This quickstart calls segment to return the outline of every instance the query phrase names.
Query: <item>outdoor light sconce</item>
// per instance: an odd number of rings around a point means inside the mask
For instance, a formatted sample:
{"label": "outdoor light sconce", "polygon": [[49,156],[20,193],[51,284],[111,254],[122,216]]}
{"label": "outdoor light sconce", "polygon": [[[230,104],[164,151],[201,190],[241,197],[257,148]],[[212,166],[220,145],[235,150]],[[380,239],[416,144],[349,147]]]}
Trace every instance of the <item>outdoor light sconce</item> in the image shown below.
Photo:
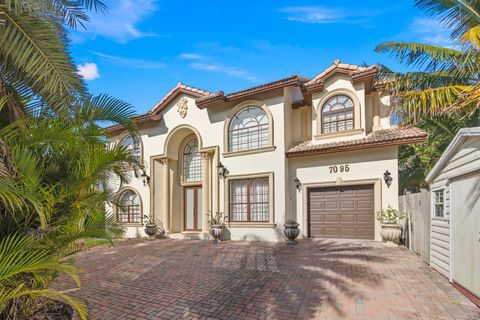
{"label": "outdoor light sconce", "polygon": [[227,170],[224,165],[220,162],[217,167],[219,176],[223,179],[225,178]]}
{"label": "outdoor light sconce", "polygon": [[301,186],[301,182],[299,178],[297,176],[294,180],[295,186],[297,190],[300,190]]}
{"label": "outdoor light sconce", "polygon": [[391,173],[387,170],[383,175],[384,180],[388,188],[391,186],[393,179],[391,176]]}
{"label": "outdoor light sconce", "polygon": [[142,171],[141,177],[143,178],[143,182],[144,186],[145,186],[149,185],[150,181],[150,175],[149,177],[144,169],[142,169],[143,173]]}

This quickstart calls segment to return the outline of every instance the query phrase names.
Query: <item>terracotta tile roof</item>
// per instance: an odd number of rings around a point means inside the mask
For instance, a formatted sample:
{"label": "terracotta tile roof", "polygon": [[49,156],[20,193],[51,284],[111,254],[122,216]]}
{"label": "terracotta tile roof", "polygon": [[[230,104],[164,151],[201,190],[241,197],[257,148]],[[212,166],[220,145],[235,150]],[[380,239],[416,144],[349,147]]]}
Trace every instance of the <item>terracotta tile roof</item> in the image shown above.
{"label": "terracotta tile roof", "polygon": [[206,97],[199,97],[196,101],[198,107],[203,108],[207,105],[214,102],[219,100],[228,101],[243,98],[250,95],[261,93],[291,85],[302,85],[309,81],[309,79],[297,75],[292,76],[250,88],[225,95],[223,91],[220,91],[210,96]]}
{"label": "terracotta tile roof", "polygon": [[406,127],[399,127],[375,131],[363,138],[343,141],[324,143],[313,143],[312,140],[305,141],[298,144],[286,151],[287,157],[292,157],[315,154],[319,154],[354,150],[378,147],[411,143],[416,143],[425,141],[427,137],[427,133],[421,129],[416,127],[404,126]]}
{"label": "terracotta tile roof", "polygon": [[190,94],[197,98],[202,97],[208,97],[213,95],[211,92],[186,85],[180,82],[178,82],[176,86],[169,91],[150,111],[151,115],[157,113],[167,106],[170,101],[176,97],[178,93],[185,93]]}
{"label": "terracotta tile roof", "polygon": [[[180,93],[186,93],[191,95],[195,97],[208,96],[214,95],[213,94],[205,90],[186,85],[180,82],[178,82],[176,86],[171,89],[149,112],[139,115],[133,117],[134,122],[138,124],[144,122],[152,120],[159,120],[162,118],[157,114],[165,107]],[[121,125],[113,125],[104,129],[108,132],[112,132],[123,129],[125,127]]]}
{"label": "terracotta tile roof", "polygon": [[305,84],[306,88],[310,90],[315,89],[323,90],[323,85],[326,80],[332,76],[339,73],[347,75],[351,77],[352,81],[359,80],[363,80],[363,78],[368,76],[375,75],[378,69],[378,65],[374,65],[366,67],[350,64],[345,64],[340,62],[340,60],[335,60],[332,65],[325,70],[314,78],[306,83]]}
{"label": "terracotta tile roof", "polygon": [[[149,120],[153,120],[149,112],[146,113],[134,116],[132,119],[134,122],[138,124],[138,123],[145,122]],[[124,126],[122,125],[114,125],[105,128],[105,131],[110,133],[119,130],[124,129]]]}

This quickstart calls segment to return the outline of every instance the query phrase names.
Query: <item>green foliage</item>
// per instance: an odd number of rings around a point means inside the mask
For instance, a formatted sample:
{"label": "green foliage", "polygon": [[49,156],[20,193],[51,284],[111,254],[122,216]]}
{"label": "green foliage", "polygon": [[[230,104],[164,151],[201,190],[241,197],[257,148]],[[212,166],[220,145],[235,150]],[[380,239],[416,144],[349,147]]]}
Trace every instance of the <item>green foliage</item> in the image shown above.
{"label": "green foliage", "polygon": [[399,148],[399,178],[400,182],[399,189],[402,195],[406,189],[416,192],[421,188],[428,188],[425,179],[459,129],[465,127],[480,126],[480,113],[478,110],[472,114],[463,114],[457,113],[450,115],[440,115],[418,121],[416,125],[428,132],[428,137],[425,143],[404,145]]}
{"label": "green foliage", "polygon": [[220,225],[224,224],[226,220],[225,216],[223,212],[217,211],[216,213],[210,212],[210,225]]}
{"label": "green foliage", "polygon": [[384,209],[377,211],[377,220],[384,224],[397,224],[402,220],[406,219],[407,215],[405,212],[400,212],[396,209],[392,208],[390,204],[386,209]]}
{"label": "green foliage", "polygon": [[478,109],[480,96],[480,57],[479,53],[480,35],[480,3],[476,1],[450,0],[417,0],[416,5],[432,16],[437,18],[451,29],[451,40],[457,44],[456,48],[451,48],[419,43],[397,42],[388,42],[378,45],[375,51],[388,53],[402,63],[416,70],[411,72],[397,73],[386,70],[381,75],[379,80],[384,83],[393,96],[394,109],[404,122],[415,122],[439,115],[459,113],[472,114]]}
{"label": "green foliage", "polygon": [[87,317],[85,307],[65,294],[48,288],[60,273],[67,274],[80,284],[74,265],[73,254],[84,248],[86,240],[101,238],[110,241],[122,232],[113,217],[106,215],[105,206],[113,202],[115,190],[98,188],[114,176],[122,183],[127,182],[140,165],[126,149],[120,146],[108,146],[108,137],[100,125],[120,124],[133,131],[131,120],[133,108],[128,104],[105,95],[93,97],[89,95],[69,53],[69,29],[84,25],[91,10],[106,11],[105,5],[100,0],[0,0],[0,254],[0,319],[29,319],[36,310],[34,306],[39,297],[64,300],[75,308],[83,320]]}
{"label": "green foliage", "polygon": [[[9,313],[15,304],[21,303],[23,307],[18,310],[29,310],[28,304],[40,295],[65,299],[82,313],[82,306],[69,298],[54,291],[46,289],[59,273],[66,273],[75,277],[73,262],[69,257],[83,248],[84,239],[93,238],[111,239],[121,234],[121,230],[112,216],[106,216],[105,205],[114,202],[115,190],[99,189],[98,185],[115,176],[123,183],[128,182],[132,175],[132,169],[138,169],[140,165],[128,150],[120,146],[105,147],[107,137],[97,122],[106,120],[115,121],[131,111],[131,107],[119,102],[121,108],[104,112],[100,103],[93,105],[86,100],[74,108],[77,112],[69,118],[52,116],[30,117],[15,122],[10,125],[0,129],[0,139],[4,142],[11,154],[11,160],[16,172],[14,176],[0,176],[0,218],[2,225],[0,232],[0,242],[6,249],[0,252],[0,295],[4,300],[0,302],[0,315]],[[36,272],[32,273],[38,260],[43,262]],[[2,270],[8,273],[6,278],[2,279]],[[8,256],[2,255],[4,251],[11,252]],[[24,269],[24,263],[31,269]]]}

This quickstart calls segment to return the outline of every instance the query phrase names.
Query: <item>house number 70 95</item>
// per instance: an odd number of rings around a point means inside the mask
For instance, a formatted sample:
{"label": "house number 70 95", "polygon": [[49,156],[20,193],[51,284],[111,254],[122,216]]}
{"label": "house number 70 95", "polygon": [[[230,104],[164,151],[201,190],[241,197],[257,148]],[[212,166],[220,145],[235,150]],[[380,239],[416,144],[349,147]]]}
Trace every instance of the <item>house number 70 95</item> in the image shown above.
{"label": "house number 70 95", "polygon": [[332,166],[329,167],[329,172],[332,173],[345,172],[349,172],[349,166],[347,163],[346,165]]}

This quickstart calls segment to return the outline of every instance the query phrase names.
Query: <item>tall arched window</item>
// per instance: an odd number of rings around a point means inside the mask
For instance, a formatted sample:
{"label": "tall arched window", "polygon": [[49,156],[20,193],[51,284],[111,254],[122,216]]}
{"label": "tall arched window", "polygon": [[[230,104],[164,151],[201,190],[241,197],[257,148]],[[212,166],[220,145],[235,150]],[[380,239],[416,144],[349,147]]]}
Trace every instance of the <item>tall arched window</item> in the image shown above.
{"label": "tall arched window", "polygon": [[229,151],[237,151],[255,149],[269,145],[269,122],[267,114],[262,108],[255,106],[250,106],[245,108],[244,108],[235,115],[232,119],[229,128],[228,137],[229,145]]}
{"label": "tall arched window", "polygon": [[201,156],[199,152],[198,145],[198,140],[195,138],[188,142],[185,146],[183,154],[183,178],[184,182],[194,182],[202,180],[202,161]]}
{"label": "tall arched window", "polygon": [[121,140],[120,145],[124,147],[134,156],[136,160],[141,161],[141,154],[142,150],[141,149],[141,145],[140,141],[138,137],[133,135],[128,135]]}
{"label": "tall arched window", "polygon": [[351,98],[345,95],[337,95],[332,97],[323,105],[322,110],[322,133],[330,133],[342,131],[350,130],[354,129],[354,104]]}
{"label": "tall arched window", "polygon": [[139,195],[135,191],[128,189],[121,193],[119,200],[119,204],[117,208],[117,218],[119,223],[141,223],[141,207]]}

